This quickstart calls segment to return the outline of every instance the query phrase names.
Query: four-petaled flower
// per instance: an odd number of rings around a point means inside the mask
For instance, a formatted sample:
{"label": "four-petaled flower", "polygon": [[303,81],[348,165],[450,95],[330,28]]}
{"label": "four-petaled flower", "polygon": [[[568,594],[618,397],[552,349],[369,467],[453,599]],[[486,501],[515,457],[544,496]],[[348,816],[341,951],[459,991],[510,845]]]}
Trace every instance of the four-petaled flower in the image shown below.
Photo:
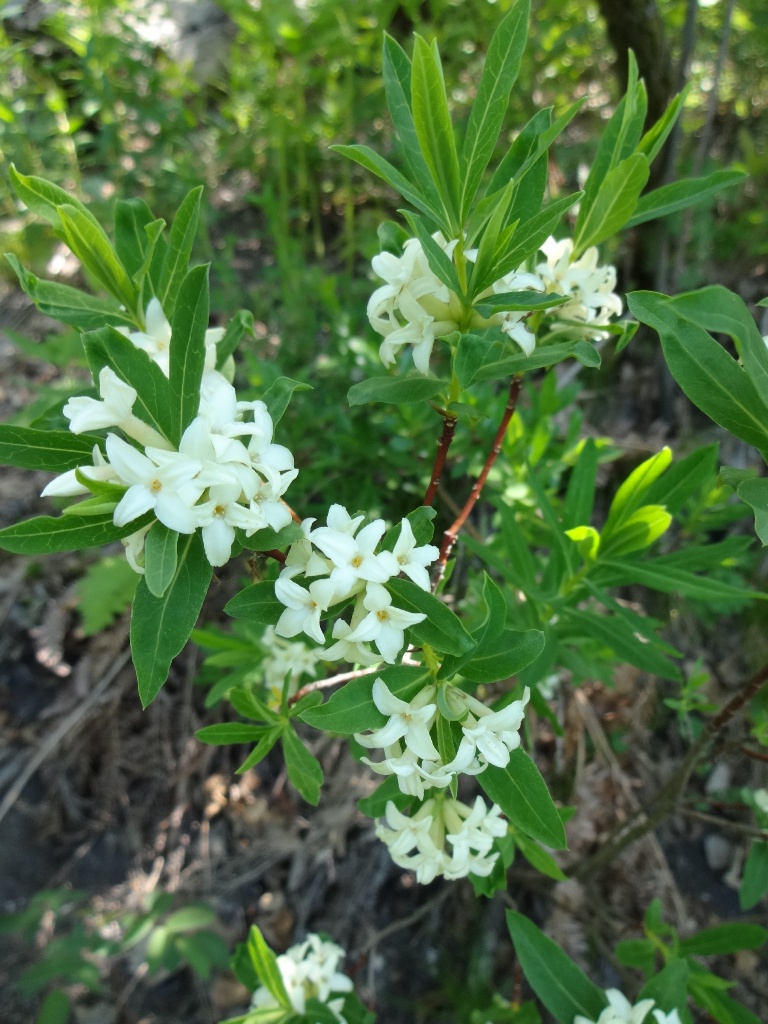
{"label": "four-petaled flower", "polygon": [[369,613],[349,635],[346,639],[351,642],[373,642],[387,663],[393,664],[397,655],[404,645],[404,630],[409,627],[426,619],[426,614],[408,612],[392,606],[392,597],[380,583],[369,583],[363,601],[364,607]]}
{"label": "four-petaled flower", "polygon": [[357,733],[356,738],[364,747],[389,747],[402,739],[408,749],[418,757],[430,760],[439,760],[439,754],[430,737],[429,730],[435,718],[437,707],[434,702],[435,686],[424,687],[409,703],[393,695],[383,680],[379,676],[374,682],[372,690],[373,701],[379,711],[390,718],[386,725],[368,735]]}

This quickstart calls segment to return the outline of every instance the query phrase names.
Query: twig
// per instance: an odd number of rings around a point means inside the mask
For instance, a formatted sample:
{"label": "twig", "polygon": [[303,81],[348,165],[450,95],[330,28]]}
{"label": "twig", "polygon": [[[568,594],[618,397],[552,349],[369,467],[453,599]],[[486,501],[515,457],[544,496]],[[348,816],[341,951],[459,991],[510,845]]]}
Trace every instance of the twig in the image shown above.
{"label": "twig", "polygon": [[450,886],[445,886],[441,892],[406,918],[395,921],[380,930],[359,950],[358,955],[362,956],[370,952],[384,939],[400,931],[408,928],[442,904],[453,891]]}
{"label": "twig", "polygon": [[459,533],[479,498],[488,476],[501,450],[506,431],[515,410],[522,383],[522,375],[514,375],[511,381],[508,400],[503,416],[495,435],[493,443],[482,470],[464,506],[454,522],[444,534],[439,557],[436,566],[436,572],[432,590],[436,590],[444,574],[446,564]]}
{"label": "twig", "polygon": [[746,747],[741,747],[741,752],[745,755],[751,758],[759,761],[768,763],[768,755],[751,749]]}
{"label": "twig", "polygon": [[431,506],[436,494],[444,467],[449,448],[453,439],[458,418],[446,412],[443,415],[443,429],[438,442],[438,448],[435,458],[430,482],[423,501],[422,506]]}
{"label": "twig", "polygon": [[293,520],[298,524],[302,524],[302,519],[291,507],[285,500],[281,498],[280,500],[282,505],[284,505],[289,512]]}
{"label": "twig", "polygon": [[680,766],[673,775],[644,806],[635,811],[626,821],[617,826],[595,854],[578,865],[572,873],[578,880],[583,880],[605,866],[629,845],[656,827],[676,807],[694,769],[711,742],[768,681],[768,665],[766,665],[705,726],[696,742],[691,746]]}
{"label": "twig", "polygon": [[285,563],[287,555],[277,549],[270,549],[259,553],[267,557],[270,557],[277,561],[281,563]]}
{"label": "twig", "polygon": [[116,659],[98,684],[83,702],[71,712],[47,738],[32,757],[6,794],[0,806],[0,823],[10,811],[26,785],[46,759],[52,754],[67,734],[75,728],[105,692],[130,659],[130,652],[127,648]]}
{"label": "twig", "polygon": [[378,666],[368,668],[355,670],[339,674],[309,683],[300,689],[290,698],[288,703],[292,705],[299,701],[302,697],[309,693],[372,674],[380,670]]}
{"label": "twig", "polygon": [[704,813],[691,808],[681,807],[678,812],[684,816],[710,824],[727,831],[732,831],[744,836],[768,842],[768,830],[760,829],[727,819]]}

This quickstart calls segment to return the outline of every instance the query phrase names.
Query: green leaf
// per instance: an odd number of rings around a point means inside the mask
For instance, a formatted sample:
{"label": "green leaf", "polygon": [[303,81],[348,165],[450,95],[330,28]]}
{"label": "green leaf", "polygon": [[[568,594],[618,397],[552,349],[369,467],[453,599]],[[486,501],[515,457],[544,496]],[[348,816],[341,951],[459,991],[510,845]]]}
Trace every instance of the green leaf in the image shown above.
{"label": "green leaf", "polygon": [[163,596],[176,575],[179,534],[158,521],[150,529],[145,540],[145,568],[144,581],[151,594],[159,598]]}
{"label": "green leaf", "polygon": [[385,724],[388,718],[375,707],[372,696],[372,686],[377,677],[382,679],[392,694],[402,700],[409,701],[430,682],[431,674],[425,667],[393,666],[349,681],[333,694],[329,701],[318,707],[309,709],[301,715],[302,720],[314,727],[329,732],[347,735],[379,728]]}
{"label": "green leaf", "polygon": [[71,1002],[67,994],[60,990],[54,990],[48,993],[36,1018],[35,1024],[67,1024],[70,1018]]}
{"label": "green leaf", "polygon": [[459,207],[462,220],[466,217],[496,145],[525,48],[530,10],[529,0],[518,0],[499,24],[490,42],[477,95],[472,107],[461,153],[461,169],[462,187]]}
{"label": "green leaf", "polygon": [[562,609],[561,615],[564,621],[570,621],[576,627],[576,635],[590,638],[613,651],[619,661],[624,660],[647,672],[655,674],[663,678],[679,682],[681,678],[679,668],[674,665],[655,647],[651,643],[643,642],[635,636],[635,631],[617,615],[603,616],[567,607]]}
{"label": "green leaf", "polygon": [[692,402],[718,424],[761,451],[768,451],[768,406],[762,401],[744,369],[703,329],[683,318],[667,300],[653,292],[634,292],[626,300],[637,319],[658,331],[667,364],[674,378]]}
{"label": "green leaf", "polygon": [[74,514],[58,517],[36,517],[0,530],[0,549],[17,554],[45,554],[103,546],[128,536],[153,520],[154,516],[150,513],[121,527],[113,526],[112,511],[100,515],[86,516]]}
{"label": "green leaf", "polygon": [[644,562],[636,560],[623,561],[617,558],[605,559],[601,557],[599,571],[593,578],[602,586],[624,586],[631,583],[637,583],[662,592],[670,593],[705,601],[744,599],[768,599],[768,594],[721,581],[709,576],[698,576],[674,565],[658,564],[656,560]]}
{"label": "green leaf", "polygon": [[198,740],[209,745],[233,745],[257,741],[272,729],[268,726],[258,725],[252,725],[245,723],[228,723],[215,724],[198,729],[195,735]]}
{"label": "green leaf", "polygon": [[420,149],[435,184],[451,227],[457,226],[460,220],[459,197],[460,188],[458,158],[439,55],[420,35],[415,36],[411,78],[411,93],[413,120]]}
{"label": "green leaf", "polygon": [[768,480],[764,479],[745,480],[737,487],[737,493],[740,499],[752,507],[755,519],[755,530],[763,546],[768,545]]}
{"label": "green leaf", "polygon": [[419,375],[405,378],[387,377],[377,377],[362,381],[352,386],[347,394],[350,406],[381,402],[396,404],[408,404],[420,402],[432,398],[450,385],[448,381]]}
{"label": "green leaf", "polygon": [[687,1006],[687,985],[689,973],[689,966],[685,959],[676,959],[667,963],[661,971],[646,982],[638,995],[638,1000],[647,999],[653,999],[657,1007],[667,1013],[675,1009],[682,1011]]}
{"label": "green leaf", "polygon": [[123,613],[131,603],[140,578],[122,556],[107,556],[90,565],[84,574],[77,582],[76,591],[78,602],[78,609],[82,618],[82,629],[85,636],[93,636],[111,624],[117,616]]}
{"label": "green leaf", "polygon": [[718,444],[713,444],[698,448],[685,458],[675,462],[649,487],[644,496],[644,501],[651,504],[663,504],[673,515],[680,511],[691,496],[701,491],[702,487],[714,479],[717,473]]}
{"label": "green leaf", "polygon": [[[486,191],[486,196],[476,210],[484,203],[491,199],[513,179],[519,184],[526,178],[520,174],[520,170],[532,155],[537,154],[535,162],[530,165],[529,172],[535,167],[539,167],[546,164],[546,156],[544,152],[537,152],[540,141],[545,132],[550,130],[552,123],[552,106],[537,112],[520,131],[494,172]],[[467,224],[468,234],[474,222],[475,213]],[[468,238],[468,244],[472,244],[473,238]],[[477,230],[483,225],[478,225]]]}
{"label": "green leaf", "polygon": [[752,841],[744,868],[741,887],[739,891],[739,902],[742,910],[749,910],[759,902],[768,890],[768,842]]}
{"label": "green leaf", "polygon": [[214,924],[216,920],[216,915],[212,908],[205,904],[190,904],[170,915],[164,922],[164,926],[169,933],[174,934],[182,933],[208,927]]}
{"label": "green leaf", "polygon": [[273,423],[275,427],[285,412],[295,391],[313,390],[309,384],[281,376],[274,381],[262,396]]}
{"label": "green leaf", "polygon": [[610,506],[608,516],[602,533],[603,543],[637,511],[645,502],[645,495],[653,483],[665,472],[672,460],[671,450],[666,446],[639,465],[620,486]]}
{"label": "green leaf", "polygon": [[646,977],[655,971],[656,948],[651,940],[643,940],[628,940],[618,943],[615,949],[615,954],[620,963],[626,966],[642,970]]}
{"label": "green leaf", "polygon": [[689,990],[694,1000],[709,1013],[712,1019],[722,1024],[764,1024],[753,1012],[734,1000],[724,992],[706,984],[698,977],[692,977],[689,982]]}
{"label": "green leaf", "polygon": [[518,833],[514,837],[516,845],[522,854],[536,870],[548,877],[558,881],[563,881],[568,879],[552,855],[540,846],[523,835]]}
{"label": "green leaf", "polygon": [[552,202],[539,213],[524,225],[520,225],[514,236],[514,242],[497,265],[495,271],[500,278],[517,269],[529,258],[537,253],[540,247],[552,233],[566,211],[581,199],[582,193],[578,192]]}
{"label": "green leaf", "polygon": [[638,151],[645,153],[650,164],[655,159],[672,130],[679,116],[686,98],[691,86],[690,82],[675,97],[669,105],[662,116],[643,136],[637,146]]}
{"label": "green leaf", "polygon": [[103,448],[103,438],[86,434],[75,435],[68,431],[49,431],[0,423],[0,464],[35,470],[45,470],[58,473],[93,464],[92,452],[95,444]]}
{"label": "green leaf", "polygon": [[216,369],[221,371],[224,365],[237,349],[245,336],[253,336],[254,319],[252,313],[247,310],[240,310],[229,320],[223,337],[216,346],[217,357],[216,362]]}
{"label": "green leaf", "polygon": [[118,258],[132,279],[143,266],[148,242],[146,227],[155,221],[153,213],[144,200],[138,199],[118,199],[115,204],[114,215],[114,224],[115,248]]}
{"label": "green leaf", "polygon": [[624,226],[628,229],[651,220],[661,218],[704,201],[716,192],[742,181],[746,176],[743,171],[721,170],[702,178],[684,179],[659,188],[641,197],[638,202],[633,215]]}
{"label": "green leaf", "polygon": [[250,537],[242,536],[242,544],[248,550],[260,552],[288,546],[302,539],[304,535],[299,524],[292,522],[278,532],[266,526]]}
{"label": "green leaf", "polygon": [[179,207],[170,230],[168,246],[159,273],[156,294],[166,316],[172,322],[173,307],[179,287],[186,274],[197,231],[199,212],[203,187],[199,186],[189,192]]}
{"label": "green leaf", "polygon": [[94,381],[98,379],[100,371],[104,366],[109,366],[118,377],[137,391],[137,397],[133,409],[134,414],[169,439],[174,435],[173,401],[169,382],[158,365],[143,350],[139,349],[126,337],[112,327],[107,327],[89,332],[82,336]]}
{"label": "green leaf", "polygon": [[533,761],[522,749],[511,751],[509,764],[504,769],[490,765],[477,776],[480,785],[492,802],[498,804],[513,826],[532,838],[554,849],[565,849],[567,844],[562,821],[545,783]]}
{"label": "green leaf", "polygon": [[100,224],[82,203],[54,184],[42,178],[22,175],[11,165],[9,177],[17,195],[31,211],[49,221],[53,227],[60,231],[62,227],[57,208],[64,205],[70,205],[91,221],[94,227],[101,231]]}
{"label": "green leaf", "polygon": [[269,731],[265,732],[245,761],[240,765],[236,771],[237,774],[243,774],[254,767],[263,760],[269,754],[283,734],[283,725],[271,728]]}
{"label": "green leaf", "polygon": [[144,709],[152,702],[167,678],[171,663],[184,647],[197,620],[212,576],[212,568],[205,555],[201,536],[197,533],[179,538],[177,570],[163,597],[157,597],[150,592],[145,579],[139,583],[133,605],[130,630],[132,656],[137,675],[140,698]]}
{"label": "green leaf", "polygon": [[527,980],[541,1001],[560,1024],[572,1024],[576,1015],[581,1015],[592,1021],[596,1021],[607,1004],[604,992],[592,983],[559,946],[536,927],[529,919],[518,913],[507,910],[506,916],[508,926],[519,962]]}
{"label": "green leaf", "polygon": [[446,234],[451,235],[451,230],[444,214],[439,207],[434,207],[420,191],[391,164],[377,153],[365,145],[333,145],[331,149],[356,162],[389,184],[412,205],[434,220],[439,228]]}
{"label": "green leaf", "polygon": [[657,539],[663,535],[672,523],[672,517],[663,506],[653,505],[645,505],[623,518],[619,526],[613,525],[608,535],[603,531],[600,546],[600,557],[618,557],[650,547]]}
{"label": "green leaf", "polygon": [[475,382],[478,375],[486,365],[498,363],[507,346],[489,332],[484,334],[477,334],[467,333],[460,336],[453,363],[453,369],[462,388],[468,388]]}
{"label": "green leaf", "polygon": [[435,240],[421,218],[417,215],[404,210],[399,211],[403,215],[421,244],[431,270],[451,291],[460,296],[464,295],[452,260]]}
{"label": "green leaf", "polygon": [[125,269],[118,259],[106,235],[101,228],[95,226],[91,217],[69,203],[57,208],[64,238],[68,246],[94,278],[121,303],[129,310],[136,312],[137,299],[136,292]]}
{"label": "green leaf", "polygon": [[32,300],[39,311],[45,315],[82,330],[88,330],[102,327],[106,324],[117,326],[137,326],[129,313],[124,310],[120,310],[114,301],[95,297],[87,293],[66,285],[42,280],[25,270],[13,253],[7,253],[6,258],[12,267],[25,294]]}
{"label": "green leaf", "polygon": [[320,797],[320,792],[324,777],[322,769],[317,759],[312,755],[293,729],[288,727],[283,734],[283,747],[288,777],[295,788],[306,801],[312,805],[317,805]]}
{"label": "green leaf", "polygon": [[544,633],[535,629],[520,631],[505,629],[499,636],[483,641],[472,654],[471,659],[461,666],[460,672],[465,678],[477,683],[489,683],[508,679],[535,660],[544,648]]}
{"label": "green leaf", "polygon": [[680,955],[687,956],[691,955],[704,956],[730,954],[746,949],[758,949],[768,941],[768,930],[756,924],[725,924],[702,930],[693,936],[679,941],[678,950]]}
{"label": "green leaf", "polygon": [[[418,546],[426,545],[431,542],[434,532],[434,520],[436,516],[436,510],[429,506],[419,506],[405,517],[411,526],[415,541]],[[390,551],[394,549],[401,534],[402,522],[398,522],[386,534],[382,542],[382,549]]]}
{"label": "green leaf", "polygon": [[440,198],[420,150],[412,116],[410,97],[411,63],[405,52],[396,40],[384,32],[382,59],[382,71],[388,108],[399,139],[406,162],[420,190],[427,198],[433,207],[440,209]]}
{"label": "green leaf", "polygon": [[235,618],[246,618],[255,623],[262,623],[266,625],[275,625],[286,608],[275,595],[274,581],[263,581],[247,587],[238,593],[227,604],[224,609],[227,614]]}
{"label": "green leaf", "polygon": [[568,358],[573,358],[577,342],[572,341],[543,346],[538,346],[530,356],[520,353],[495,361],[484,363],[474,372],[474,384],[491,379],[504,379],[515,373],[521,373],[552,366]]}
{"label": "green leaf", "polygon": [[453,656],[449,655],[444,659],[437,677],[440,681],[452,678],[468,662],[474,658],[479,648],[484,644],[489,644],[501,635],[505,624],[507,611],[505,599],[500,589],[490,576],[484,570],[482,596],[486,611],[484,618],[479,627],[473,631],[472,638],[477,646],[460,656]]}
{"label": "green leaf", "polygon": [[636,208],[639,196],[648,180],[650,171],[647,159],[643,154],[637,153],[622,162],[607,174],[596,197],[575,237],[572,259],[578,258],[587,248],[598,244],[611,236],[624,226]]}
{"label": "green leaf", "polygon": [[169,383],[171,395],[174,434],[169,438],[177,447],[184,431],[198,414],[200,402],[200,388],[205,362],[205,338],[209,317],[209,263],[190,270],[181,282],[176,298],[171,324],[172,330],[169,354]]}
{"label": "green leaf", "polygon": [[593,438],[587,438],[582,447],[568,483],[563,514],[563,525],[566,530],[589,523],[593,511],[598,461],[598,450]]}
{"label": "green leaf", "polygon": [[497,313],[509,311],[532,310],[537,310],[553,308],[570,301],[570,297],[553,294],[543,294],[530,290],[523,290],[506,293],[500,293],[486,298],[476,303],[474,308],[478,310],[482,316],[487,318]]}
{"label": "green leaf", "polygon": [[281,1007],[292,1010],[292,1005],[288,996],[277,961],[276,956],[268,946],[259,929],[254,924],[250,930],[247,942],[247,951],[253,968],[262,985],[268,990]]}
{"label": "green leaf", "polygon": [[459,619],[437,598],[410,581],[394,578],[385,585],[393,597],[393,605],[409,612],[423,613],[428,616],[424,621],[408,627],[408,631],[417,643],[428,644],[441,653],[461,654],[474,648],[474,643]]}

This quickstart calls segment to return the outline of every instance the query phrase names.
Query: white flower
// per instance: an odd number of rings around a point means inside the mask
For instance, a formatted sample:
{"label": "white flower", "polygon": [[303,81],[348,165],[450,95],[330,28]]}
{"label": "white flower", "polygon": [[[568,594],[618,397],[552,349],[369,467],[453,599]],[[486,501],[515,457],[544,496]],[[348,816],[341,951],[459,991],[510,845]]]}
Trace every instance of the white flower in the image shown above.
{"label": "white flower", "polygon": [[393,664],[397,655],[404,645],[404,630],[410,626],[422,621],[426,618],[425,614],[408,612],[391,606],[391,596],[381,584],[369,582],[363,601],[364,607],[370,612],[347,637],[347,641],[360,642],[373,641],[386,662]]}
{"label": "white flower", "polygon": [[194,483],[194,479],[201,468],[201,464],[178,453],[149,448],[144,455],[115,435],[108,434],[106,444],[108,458],[121,480],[130,486],[115,509],[113,520],[116,526],[122,526],[153,509],[156,517],[170,529],[185,534],[193,533],[197,526],[196,515],[192,508],[202,493],[203,487]]}
{"label": "white flower", "polygon": [[[171,326],[164,313],[161,304],[157,298],[153,297],[148,304],[145,315],[145,331],[132,332],[124,327],[117,329],[123,334],[138,348],[144,351],[158,365],[165,375],[169,375],[170,344],[172,335]],[[214,370],[216,361],[216,345],[224,335],[224,329],[220,328],[207,329],[205,336],[205,370]]]}
{"label": "white flower", "polygon": [[367,582],[382,583],[398,573],[396,561],[390,552],[375,554],[375,550],[386,529],[384,520],[376,520],[366,526],[355,536],[326,527],[319,527],[312,533],[312,543],[330,559],[334,567],[329,577],[334,586],[334,602],[345,599]]}
{"label": "white flower", "polygon": [[374,704],[382,714],[389,716],[388,724],[368,735],[356,734],[356,738],[364,747],[389,747],[403,738],[406,747],[418,757],[433,760],[439,760],[439,754],[430,737],[429,731],[436,716],[436,704],[432,702],[435,696],[435,687],[431,685],[423,688],[410,703],[395,697],[381,678],[377,677],[373,684],[372,693]]}
{"label": "white flower", "polygon": [[[643,1024],[644,1020],[655,1001],[651,999],[645,999],[633,1006],[618,989],[610,989],[605,992],[609,1004],[601,1013],[595,1023],[578,1014],[574,1020],[574,1024]],[[668,1024],[674,1024],[673,1020]]]}
{"label": "white flower", "polygon": [[111,427],[118,427],[141,444],[165,448],[171,447],[168,441],[157,431],[134,415],[132,411],[137,397],[136,390],[120,379],[110,367],[105,366],[100,370],[98,387],[101,400],[84,397],[71,397],[63,409],[63,414],[70,422],[69,429],[76,434]]}
{"label": "white flower", "polygon": [[607,325],[611,317],[620,315],[622,311],[621,299],[612,291],[616,285],[616,269],[612,266],[598,267],[598,251],[596,247],[589,248],[578,260],[572,261],[573,243],[569,238],[557,242],[551,236],[540,248],[547,258],[547,262],[536,267],[536,271],[544,281],[548,292],[572,296],[572,300],[549,311],[560,320],[584,322],[585,328],[582,332],[590,336],[603,336],[604,332],[592,329]]}
{"label": "white flower", "polygon": [[145,571],[144,564],[144,549],[146,536],[153,524],[148,524],[147,526],[125,538],[121,541],[124,547],[127,562],[134,571],[140,575],[143,575]]}
{"label": "white flower", "polygon": [[300,676],[314,674],[317,663],[320,659],[322,651],[310,648],[302,642],[291,643],[278,636],[274,628],[270,626],[263,633],[260,643],[269,653],[261,663],[265,684],[270,688],[271,706],[280,706],[286,676],[290,675],[288,693],[289,697],[296,693]]}
{"label": "white flower", "polygon": [[[342,948],[331,942],[325,941],[317,934],[311,932],[304,943],[294,945],[276,959],[282,980],[291,1005],[296,1013],[304,1014],[307,1000],[314,998],[325,1004],[333,1013],[340,1024],[347,1024],[341,1013],[344,1001],[343,997],[331,999],[332,994],[346,993],[352,990],[352,981],[338,970],[338,966],[345,953]],[[251,1009],[277,1007],[277,1001],[265,987],[259,987],[254,993],[251,1003]]]}
{"label": "white flower", "polygon": [[509,763],[510,752],[520,746],[519,730],[524,717],[524,709],[530,698],[530,689],[526,686],[522,699],[512,702],[500,711],[494,712],[469,695],[456,691],[472,711],[462,723],[463,737],[453,761],[447,767],[458,773],[471,768],[476,759],[481,768],[488,764],[503,768]]}
{"label": "white flower", "polygon": [[681,1024],[681,1022],[678,1010],[676,1008],[665,1014],[663,1010],[659,1009],[653,1010],[653,1015],[657,1023],[658,1024]]}
{"label": "white flower", "polygon": [[250,509],[238,503],[241,493],[241,486],[238,480],[231,482],[219,484],[209,487],[209,501],[195,507],[198,525],[202,527],[202,537],[206,556],[211,565],[215,567],[223,566],[229,560],[235,537],[235,527],[253,531],[263,528],[264,522],[261,518],[257,519]]}
{"label": "white flower", "polygon": [[332,584],[327,580],[316,580],[306,590],[288,578],[281,576],[275,581],[275,594],[286,607],[275,627],[276,634],[290,638],[303,631],[320,644],[324,644],[324,636],[320,626],[320,619],[323,612],[327,611],[333,591]]}
{"label": "white flower", "polygon": [[392,553],[397,564],[397,571],[405,573],[413,582],[426,591],[430,591],[430,582],[426,567],[439,557],[439,549],[432,545],[425,545],[417,547],[410,521],[405,517],[401,523],[401,532]]}
{"label": "white flower", "polygon": [[403,751],[399,742],[384,748],[385,759],[377,763],[364,756],[360,759],[378,774],[389,776],[393,774],[397,776],[399,789],[403,792],[422,800],[426,790],[432,788],[443,789],[449,785],[454,775],[438,760],[424,760],[420,766],[418,754],[407,748]]}
{"label": "white flower", "polygon": [[360,643],[348,641],[349,634],[354,630],[354,625],[346,623],[343,619],[337,619],[333,627],[332,636],[337,642],[322,652],[323,659],[330,661],[343,661],[359,665],[371,665],[381,662],[381,657],[374,654]]}

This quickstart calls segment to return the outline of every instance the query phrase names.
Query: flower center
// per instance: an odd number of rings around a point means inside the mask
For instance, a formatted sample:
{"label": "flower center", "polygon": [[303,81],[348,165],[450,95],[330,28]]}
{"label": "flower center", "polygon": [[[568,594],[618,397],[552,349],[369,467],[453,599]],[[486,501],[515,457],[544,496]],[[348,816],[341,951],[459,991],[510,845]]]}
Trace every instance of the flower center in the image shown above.
{"label": "flower center", "polygon": [[220,517],[224,515],[226,510],[226,506],[220,504],[215,507],[213,514]]}
{"label": "flower center", "polygon": [[352,560],[351,565],[355,568],[359,568],[362,564],[363,560],[362,556],[358,554]]}
{"label": "flower center", "polygon": [[389,618],[389,613],[383,609],[376,612],[376,616],[380,622],[385,623]]}
{"label": "flower center", "polygon": [[150,488],[153,492],[158,493],[162,488],[162,481],[156,478],[150,483]]}
{"label": "flower center", "polygon": [[408,559],[406,555],[401,555],[397,557],[397,559],[398,564],[405,565],[408,563]]}

